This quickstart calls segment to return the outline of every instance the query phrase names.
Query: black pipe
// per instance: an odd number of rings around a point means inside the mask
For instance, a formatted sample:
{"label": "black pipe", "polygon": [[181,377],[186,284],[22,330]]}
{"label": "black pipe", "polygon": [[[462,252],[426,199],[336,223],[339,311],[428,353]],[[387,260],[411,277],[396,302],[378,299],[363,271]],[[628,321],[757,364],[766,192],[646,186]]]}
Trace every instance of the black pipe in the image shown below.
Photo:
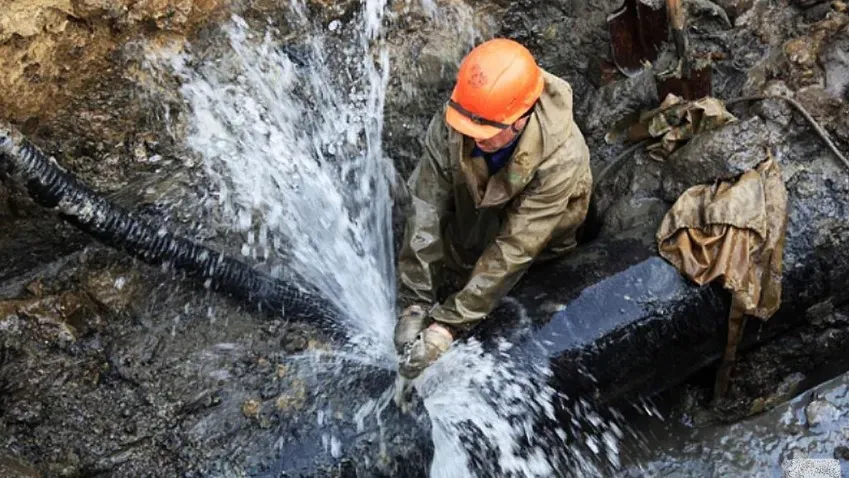
{"label": "black pipe", "polygon": [[59,166],[53,159],[46,156],[19,132],[8,124],[0,121],[0,166],[5,178],[25,188],[31,198],[39,205],[57,210],[61,218],[102,243],[127,253],[133,257],[152,265],[168,264],[189,276],[199,280],[207,287],[268,313],[308,319],[321,327],[338,332],[334,327],[334,319],[340,316],[338,309],[316,292],[279,279],[273,278],[219,252],[171,233],[106,200]]}

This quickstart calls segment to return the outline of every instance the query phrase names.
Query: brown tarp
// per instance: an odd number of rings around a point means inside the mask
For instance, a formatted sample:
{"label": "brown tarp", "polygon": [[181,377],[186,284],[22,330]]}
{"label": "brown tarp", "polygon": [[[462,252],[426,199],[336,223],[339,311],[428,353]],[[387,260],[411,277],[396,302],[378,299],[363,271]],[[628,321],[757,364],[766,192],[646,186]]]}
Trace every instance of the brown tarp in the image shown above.
{"label": "brown tarp", "polygon": [[656,236],[660,255],[677,267],[686,276],[700,286],[718,279],[732,294],[732,305],[729,314],[729,331],[723,366],[717,380],[717,394],[724,393],[747,314],[767,321],[780,307],[781,291],[782,261],[787,219],[787,195],[778,164],[768,153],[768,159],[736,180],[693,186],[681,195],[665,217]]}
{"label": "brown tarp", "polygon": [[677,149],[684,145],[689,139],[702,132],[719,128],[738,119],[726,110],[722,101],[709,96],[696,101],[686,101],[682,98],[669,93],[658,108],[641,113],[635,122],[633,117],[627,118],[607,134],[606,141],[612,142],[621,137],[626,136],[628,141],[636,142],[646,139],[654,139],[646,149],[653,160],[662,161]]}

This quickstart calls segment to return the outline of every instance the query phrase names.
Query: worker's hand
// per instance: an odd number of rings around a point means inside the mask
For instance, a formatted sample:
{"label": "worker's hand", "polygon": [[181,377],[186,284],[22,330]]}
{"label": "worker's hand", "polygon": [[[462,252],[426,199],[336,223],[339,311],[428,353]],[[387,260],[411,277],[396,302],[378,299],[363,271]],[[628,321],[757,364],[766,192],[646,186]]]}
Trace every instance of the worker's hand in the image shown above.
{"label": "worker's hand", "polygon": [[396,351],[399,355],[403,353],[408,346],[416,339],[421,331],[427,327],[429,320],[427,313],[423,305],[415,304],[404,309],[401,314],[396,324],[394,338],[394,342]]}
{"label": "worker's hand", "polygon": [[420,332],[415,340],[401,356],[399,366],[399,372],[401,376],[410,380],[415,379],[422,371],[440,358],[450,347],[454,339],[452,333],[445,327],[438,323],[433,323]]}

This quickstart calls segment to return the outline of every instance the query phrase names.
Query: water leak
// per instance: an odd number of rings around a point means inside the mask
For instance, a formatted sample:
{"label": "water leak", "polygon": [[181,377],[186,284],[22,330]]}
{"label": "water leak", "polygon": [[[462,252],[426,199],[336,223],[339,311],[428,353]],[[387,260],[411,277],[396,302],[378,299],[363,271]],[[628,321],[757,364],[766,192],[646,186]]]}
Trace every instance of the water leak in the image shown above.
{"label": "water leak", "polygon": [[[254,34],[241,17],[234,16],[227,30],[232,51],[218,62],[195,65],[188,58],[175,58],[172,65],[183,81],[181,92],[192,113],[188,145],[203,157],[205,172],[211,183],[208,206],[220,209],[224,219],[247,239],[241,247],[242,255],[271,267],[274,274],[291,273],[293,279],[313,286],[345,313],[341,327],[349,333],[360,354],[376,363],[388,364],[392,356],[391,333],[393,328],[395,292],[389,184],[392,163],[383,157],[381,146],[382,113],[388,70],[386,49],[378,51],[379,64],[374,62],[364,38],[347,55],[364,61],[348,63],[346,76],[365,80],[349,86],[332,83],[338,72],[330,72],[323,60],[327,55],[319,35],[310,37],[307,66],[298,66],[277,45],[272,32]],[[366,25],[372,25],[374,4],[367,4]],[[291,7],[306,20],[300,4]]]}
{"label": "water leak", "polygon": [[[300,58],[290,57],[273,29],[257,32],[236,14],[225,28],[228,47],[215,58],[195,59],[190,54],[167,57],[167,68],[181,79],[180,92],[189,112],[188,147],[201,157],[209,192],[204,205],[223,228],[244,238],[240,251],[244,259],[320,291],[345,313],[338,324],[350,340],[332,350],[310,350],[287,359],[300,377],[341,395],[356,377],[368,383],[376,367],[394,372],[397,368],[392,336],[396,319],[391,186],[394,170],[382,147],[383,109],[390,69],[388,50],[381,37],[385,0],[365,0],[361,15],[349,25],[313,25],[301,1],[290,3],[291,14],[309,34],[305,40],[306,53]],[[618,442],[624,435],[621,427],[597,414],[587,402],[560,395],[548,383],[552,375],[541,348],[525,339],[514,343],[504,338],[488,345],[474,340],[458,345],[414,383],[431,420],[434,452],[429,475],[440,478],[482,475],[541,477],[571,471],[577,476],[599,475],[603,466],[618,464]],[[382,417],[393,396],[392,384],[376,396],[349,398],[358,433],[375,420],[382,436],[387,425]],[[337,434],[321,431],[322,448],[334,458],[345,455],[347,443]],[[342,47],[345,59],[341,62],[327,44],[327,35],[343,28],[350,35]],[[329,408],[316,406],[315,429],[326,430]],[[424,7],[434,21],[440,18],[435,3],[426,2]],[[469,10],[454,10],[450,14],[471,19]]]}
{"label": "water leak", "polygon": [[619,466],[618,443],[624,436],[624,430],[615,419],[603,419],[586,400],[574,400],[554,390],[550,384],[552,372],[540,352],[542,347],[518,346],[505,339],[498,339],[487,347],[474,339],[450,350],[442,359],[424,372],[417,383],[433,425],[434,457],[429,476],[440,478],[467,476],[507,476],[530,477],[569,476],[601,476],[607,468]]}

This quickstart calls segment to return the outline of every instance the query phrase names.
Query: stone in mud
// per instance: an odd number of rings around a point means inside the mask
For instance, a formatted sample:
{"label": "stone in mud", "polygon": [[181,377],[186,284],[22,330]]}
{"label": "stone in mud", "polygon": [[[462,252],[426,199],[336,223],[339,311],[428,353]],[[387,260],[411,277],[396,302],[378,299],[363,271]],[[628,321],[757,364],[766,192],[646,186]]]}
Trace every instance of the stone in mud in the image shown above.
{"label": "stone in mud", "polygon": [[793,3],[803,8],[808,8],[818,4],[827,1],[825,0],[793,0]]}
{"label": "stone in mud", "polygon": [[843,31],[836,35],[824,49],[820,55],[819,59],[825,71],[825,82],[826,90],[830,94],[838,98],[849,99],[847,95],[847,86],[849,86],[849,30],[844,29]]}
{"label": "stone in mud", "polygon": [[309,342],[307,335],[303,331],[293,330],[286,334],[282,342],[283,349],[290,354],[301,352],[308,348]]}
{"label": "stone in mud", "polygon": [[[803,373],[795,372],[787,376],[778,386],[775,392],[766,397],[758,397],[753,400],[749,409],[747,415],[754,415],[774,408],[788,401],[796,396],[801,386],[807,378]],[[736,405],[739,409],[744,407],[740,404],[730,404],[726,401],[715,404],[715,411],[719,413],[723,413],[722,409],[725,408],[723,420],[728,420],[728,408]]]}
{"label": "stone in mud", "polygon": [[805,408],[805,414],[808,427],[816,427],[822,424],[830,423],[834,422],[837,417],[840,413],[834,405],[824,399],[817,399],[808,404]]}
{"label": "stone in mud", "polygon": [[139,289],[138,275],[134,270],[103,270],[89,276],[86,281],[84,287],[89,296],[102,306],[112,311],[121,312],[128,310],[136,299],[135,294]]}
{"label": "stone in mud", "polygon": [[[751,115],[757,115],[769,122],[774,122],[784,127],[789,126],[794,118],[795,111],[790,104],[783,100],[772,98],[739,104],[731,106],[732,112],[741,111],[741,115],[750,116],[744,112],[748,109]],[[778,80],[772,80],[763,84],[762,91],[753,92],[754,95],[777,96],[782,96],[793,97],[794,92],[790,90],[785,82]]]}
{"label": "stone in mud", "polygon": [[604,236],[611,236],[623,231],[635,228],[645,221],[656,222],[660,221],[669,208],[668,204],[659,198],[651,197],[639,197],[635,198],[623,198],[614,204],[604,212],[603,225],[600,231],[599,235]]}
{"label": "stone in mud", "polygon": [[33,327],[38,330],[44,339],[60,344],[66,344],[76,341],[78,337],[84,335],[101,321],[94,305],[85,296],[70,292],[62,294],[28,299],[21,299],[9,300],[0,302],[0,317],[5,318],[15,314],[25,320],[30,321]]}
{"label": "stone in mud", "polygon": [[655,80],[650,71],[646,71],[635,77],[612,83],[604,86],[586,98],[576,98],[576,102],[581,101],[587,101],[590,114],[582,120],[578,119],[584,134],[590,136],[602,136],[618,122],[633,114],[658,103]]}
{"label": "stone in mud", "polygon": [[849,461],[849,446],[839,445],[834,448],[833,455],[834,459],[839,459]]}
{"label": "stone in mud", "polygon": [[289,386],[287,391],[282,394],[276,399],[275,404],[277,409],[282,412],[297,412],[302,408],[306,400],[307,393],[303,381],[299,380],[293,380]]}
{"label": "stone in mud", "polygon": [[4,452],[0,452],[0,476],[7,478],[40,478],[42,475],[34,468],[29,464],[14,457]]}
{"label": "stone in mud", "polygon": [[255,399],[249,399],[242,403],[241,409],[244,416],[248,418],[256,418],[259,414],[261,410],[262,406],[261,402]]}
{"label": "stone in mud", "polygon": [[761,118],[755,117],[730,123],[719,129],[706,132],[695,137],[664,161],[663,173],[663,199],[672,202],[687,189],[694,185],[710,183],[716,180],[730,180],[753,168],[766,159],[767,148],[777,139]]}
{"label": "stone in mud", "polygon": [[753,0],[718,0],[717,4],[724,9],[732,22],[741,15],[753,6]]}

